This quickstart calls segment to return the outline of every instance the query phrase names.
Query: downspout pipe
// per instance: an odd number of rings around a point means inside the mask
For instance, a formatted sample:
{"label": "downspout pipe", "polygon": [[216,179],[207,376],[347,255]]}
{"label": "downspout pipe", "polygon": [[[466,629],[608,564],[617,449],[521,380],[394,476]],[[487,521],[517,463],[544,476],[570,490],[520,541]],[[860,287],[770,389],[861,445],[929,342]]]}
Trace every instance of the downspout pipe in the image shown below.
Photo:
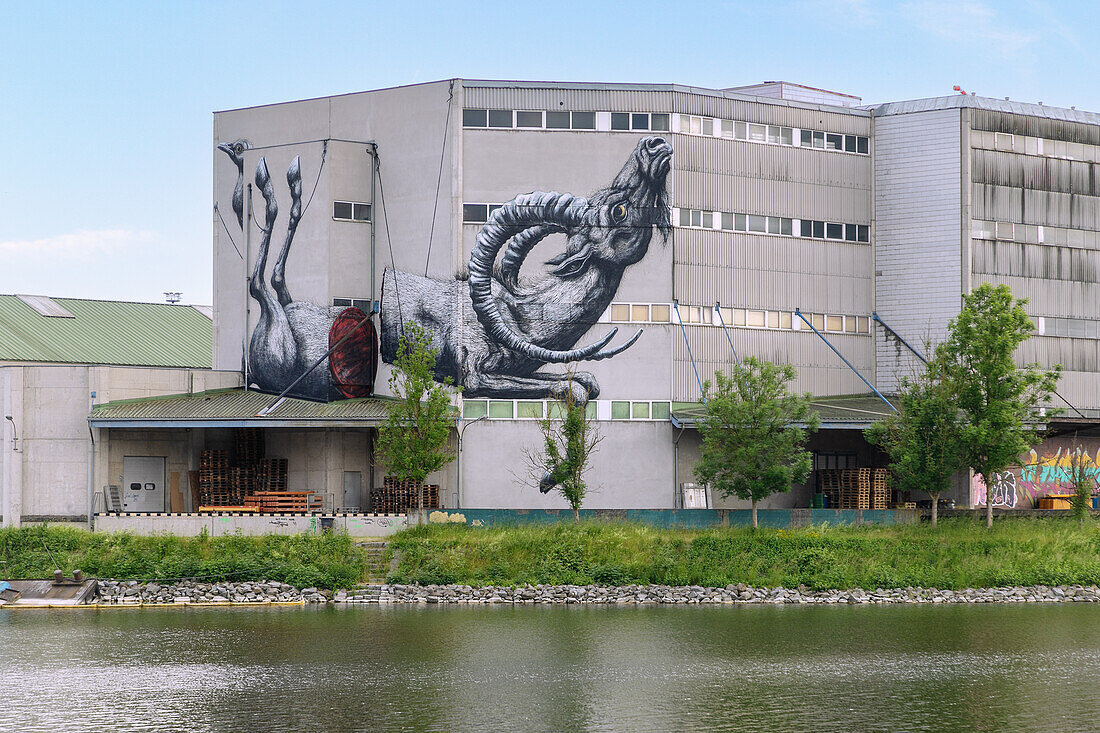
{"label": "downspout pipe", "polygon": [[[88,473],[88,497],[87,528],[89,532],[94,530],[95,487],[94,478],[96,451],[96,446],[94,429],[89,422],[88,426],[90,438],[90,449]],[[90,395],[91,408],[94,409],[96,392],[92,391]]]}
{"label": "downspout pipe", "polygon": [[794,313],[847,365],[868,387],[876,395],[895,413],[899,412],[894,405],[862,375],[829,341],[821,332],[817,330],[807,318],[796,308]]}
{"label": "downspout pipe", "polygon": [[380,312],[380,301],[376,293],[376,222],[377,216],[376,187],[378,167],[377,144],[373,141],[368,143],[368,153],[371,157],[371,182],[370,186],[371,208],[371,215],[369,232],[370,242],[370,280],[371,308],[372,312]]}

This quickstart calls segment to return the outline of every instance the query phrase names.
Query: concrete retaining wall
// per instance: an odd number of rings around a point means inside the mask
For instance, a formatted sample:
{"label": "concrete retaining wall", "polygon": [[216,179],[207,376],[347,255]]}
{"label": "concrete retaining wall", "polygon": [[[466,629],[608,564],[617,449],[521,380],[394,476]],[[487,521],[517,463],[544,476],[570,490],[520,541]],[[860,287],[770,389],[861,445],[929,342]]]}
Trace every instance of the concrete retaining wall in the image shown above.
{"label": "concrete retaining wall", "polygon": [[353,537],[380,537],[392,534],[406,528],[406,517],[402,515],[362,514],[354,515],[282,515],[205,514],[99,514],[95,515],[94,530],[98,532],[128,532],[141,535],[170,534],[181,536],[198,536],[204,528],[211,537],[238,533],[246,535],[317,533],[328,530],[346,533]]}
{"label": "concrete retaining wall", "polygon": [[[581,509],[581,519],[593,519],[611,522],[630,522],[662,527],[701,528],[723,526],[751,526],[751,510],[733,509],[629,509],[625,510]],[[884,524],[911,523],[919,521],[920,513],[914,510],[861,510],[803,509],[758,509],[758,522],[760,526],[782,528],[824,524]],[[474,526],[488,526],[510,524],[546,524],[560,522],[570,522],[574,519],[570,510],[535,509],[529,510],[484,509],[464,509],[452,511],[433,511],[427,519],[432,523],[462,523]]]}

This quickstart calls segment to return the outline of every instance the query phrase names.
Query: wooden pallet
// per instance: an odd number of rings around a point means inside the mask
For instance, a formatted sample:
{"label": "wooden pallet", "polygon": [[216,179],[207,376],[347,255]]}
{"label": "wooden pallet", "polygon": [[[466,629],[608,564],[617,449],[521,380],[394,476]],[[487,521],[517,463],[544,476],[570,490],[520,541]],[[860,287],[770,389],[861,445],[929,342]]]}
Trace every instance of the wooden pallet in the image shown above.
{"label": "wooden pallet", "polygon": [[303,513],[323,510],[323,497],[310,490],[304,492],[257,492],[245,497],[243,503],[247,506],[256,506],[259,511],[267,513],[283,512],[288,513]]}

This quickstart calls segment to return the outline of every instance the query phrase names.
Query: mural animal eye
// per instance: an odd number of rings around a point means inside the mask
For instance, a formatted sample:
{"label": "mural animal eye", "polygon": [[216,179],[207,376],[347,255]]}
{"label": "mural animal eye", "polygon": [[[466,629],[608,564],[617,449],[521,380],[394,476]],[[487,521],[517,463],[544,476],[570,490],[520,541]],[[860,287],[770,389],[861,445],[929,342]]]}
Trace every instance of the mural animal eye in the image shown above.
{"label": "mural animal eye", "polygon": [[233,149],[235,153],[240,154],[242,153],[244,149],[242,144],[238,144],[233,146]]}
{"label": "mural animal eye", "polygon": [[619,204],[612,207],[611,212],[611,219],[616,223],[620,223],[625,220],[627,212],[625,205]]}

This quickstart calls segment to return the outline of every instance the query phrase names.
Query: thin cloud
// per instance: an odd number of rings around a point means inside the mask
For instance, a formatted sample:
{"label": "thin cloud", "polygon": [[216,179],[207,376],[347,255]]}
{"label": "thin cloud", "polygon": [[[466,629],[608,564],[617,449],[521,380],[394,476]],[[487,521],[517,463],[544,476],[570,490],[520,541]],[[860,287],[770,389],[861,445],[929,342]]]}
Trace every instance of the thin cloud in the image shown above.
{"label": "thin cloud", "polygon": [[139,245],[152,245],[157,238],[156,232],[141,230],[111,229],[109,230],[83,230],[51,237],[29,240],[12,240],[0,241],[0,255],[21,256],[67,255],[73,257],[84,257],[118,252]]}
{"label": "thin cloud", "polygon": [[980,43],[995,46],[1004,55],[1014,54],[1033,44],[1038,39],[1034,31],[1014,28],[1004,22],[992,6],[975,0],[958,2],[943,0],[917,0],[901,6],[902,13],[918,27],[932,35],[947,41],[962,43]]}

